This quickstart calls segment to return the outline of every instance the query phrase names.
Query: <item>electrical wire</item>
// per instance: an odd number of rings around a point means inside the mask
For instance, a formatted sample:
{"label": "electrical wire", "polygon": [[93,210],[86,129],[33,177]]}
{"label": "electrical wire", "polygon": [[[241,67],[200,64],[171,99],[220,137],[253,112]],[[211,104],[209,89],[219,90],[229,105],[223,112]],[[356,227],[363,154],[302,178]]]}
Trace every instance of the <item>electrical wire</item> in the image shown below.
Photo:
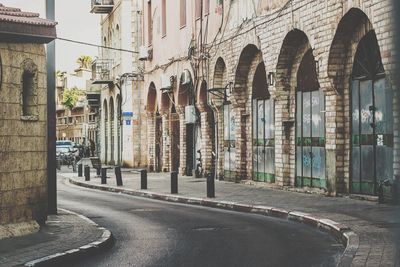
{"label": "electrical wire", "polygon": [[[284,6],[278,10],[273,13],[277,14],[275,17],[268,20],[262,22],[250,28],[245,31],[238,33],[226,39],[224,39],[217,43],[218,46],[223,43],[230,41],[242,35],[246,34],[254,29],[264,25],[267,26],[271,25],[274,21],[280,17],[281,17],[282,12],[287,8],[289,4],[290,4],[295,1],[293,0],[288,0]],[[268,16],[271,16],[273,14],[268,14]],[[306,5],[305,3],[304,6]],[[221,39],[223,38],[222,36]]]}
{"label": "electrical wire", "polygon": [[107,46],[99,45],[94,44],[81,41],[74,40],[65,38],[57,37],[57,40],[73,43],[78,44],[95,47],[100,48],[102,48],[117,51],[125,52],[134,54],[138,54],[139,52],[131,50],[124,49],[112,47]]}

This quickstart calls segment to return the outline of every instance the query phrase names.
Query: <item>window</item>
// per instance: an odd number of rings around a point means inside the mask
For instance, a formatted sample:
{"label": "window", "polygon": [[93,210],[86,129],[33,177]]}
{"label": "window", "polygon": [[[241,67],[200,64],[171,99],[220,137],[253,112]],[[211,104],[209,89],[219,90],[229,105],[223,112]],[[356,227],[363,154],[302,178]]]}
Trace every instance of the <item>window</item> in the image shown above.
{"label": "window", "polygon": [[21,98],[22,110],[22,119],[27,120],[38,120],[37,99],[37,67],[35,63],[30,59],[26,59],[22,64],[22,81],[21,79],[22,87],[22,94]]}
{"label": "window", "polygon": [[209,15],[210,11],[210,0],[205,0],[204,7],[204,15]]}
{"label": "window", "polygon": [[152,10],[151,1],[148,1],[148,9],[147,7],[148,15],[148,44],[150,45],[152,44],[153,30],[152,12]]}
{"label": "window", "polygon": [[186,24],[186,0],[180,0],[180,27],[184,27]]}
{"label": "window", "polygon": [[166,0],[162,0],[162,35],[163,37],[166,36]]}
{"label": "window", "polygon": [[195,0],[195,18],[198,19],[201,17],[202,0]]}

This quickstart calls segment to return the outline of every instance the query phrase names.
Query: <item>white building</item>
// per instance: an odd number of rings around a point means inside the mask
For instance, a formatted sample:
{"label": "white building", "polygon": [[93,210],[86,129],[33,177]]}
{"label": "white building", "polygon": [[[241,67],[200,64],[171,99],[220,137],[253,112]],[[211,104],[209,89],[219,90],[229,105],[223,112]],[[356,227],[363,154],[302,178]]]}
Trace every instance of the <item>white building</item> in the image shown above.
{"label": "white building", "polygon": [[112,165],[121,165],[129,167],[138,167],[146,164],[146,156],[140,152],[144,150],[140,135],[143,119],[141,113],[143,103],[142,98],[142,77],[137,54],[141,41],[141,1],[133,0],[104,0],[100,1],[92,1],[92,13],[102,14],[101,25],[102,47],[99,52],[99,57],[93,62],[93,83],[102,85],[101,96],[101,135],[100,139],[101,159],[104,163]]}

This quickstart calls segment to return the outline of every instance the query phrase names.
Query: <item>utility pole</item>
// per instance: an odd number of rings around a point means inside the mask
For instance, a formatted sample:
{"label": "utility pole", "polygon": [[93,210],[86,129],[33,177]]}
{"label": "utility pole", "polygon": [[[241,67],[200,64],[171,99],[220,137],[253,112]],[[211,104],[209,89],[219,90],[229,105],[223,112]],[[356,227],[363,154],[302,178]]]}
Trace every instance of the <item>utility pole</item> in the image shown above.
{"label": "utility pole", "polygon": [[[47,163],[48,192],[48,214],[57,214],[57,194],[56,159],[56,119],[55,96],[55,39],[47,45],[47,116],[48,120],[47,129],[48,146]],[[55,0],[46,0],[46,17],[47,19],[55,21]]]}

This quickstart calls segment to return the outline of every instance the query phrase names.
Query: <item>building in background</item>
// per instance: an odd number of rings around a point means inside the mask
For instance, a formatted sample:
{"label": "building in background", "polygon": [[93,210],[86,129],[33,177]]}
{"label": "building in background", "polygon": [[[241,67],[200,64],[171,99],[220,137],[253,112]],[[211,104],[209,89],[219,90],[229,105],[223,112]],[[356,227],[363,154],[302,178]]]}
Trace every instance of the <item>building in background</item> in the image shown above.
{"label": "building in background", "polygon": [[[99,111],[100,105],[100,86],[92,84],[92,71],[84,68],[79,68],[72,74],[62,73],[58,73],[56,80],[57,93],[56,94],[57,134],[56,132],[57,140],[70,140],[76,143],[88,146],[91,139],[96,144],[98,144],[100,119]],[[69,100],[68,97],[76,97],[71,106],[67,103],[63,103],[63,101]]]}
{"label": "building in background", "polygon": [[[214,134],[215,130],[214,115],[211,109],[207,104],[207,94],[208,82],[207,78],[208,68],[205,58],[207,37],[214,37],[218,32],[221,21],[220,15],[215,15],[208,2],[192,1],[177,1],[178,5],[165,1],[153,1],[145,1],[144,12],[144,34],[145,42],[140,52],[141,59],[145,61],[145,76],[147,127],[149,167],[150,171],[178,171],[183,175],[193,175],[197,172],[197,176],[206,175],[213,167],[212,154],[215,144]],[[197,168],[201,160],[202,168]]]}
{"label": "building in background", "polygon": [[100,140],[101,148],[101,160],[105,163],[112,165],[121,165],[129,167],[147,166],[147,155],[142,151],[146,151],[147,143],[144,135],[145,123],[143,95],[143,70],[138,59],[138,51],[142,41],[141,33],[142,25],[142,1],[136,0],[101,0],[92,2],[92,13],[101,14],[101,25],[102,45],[110,48],[100,48],[99,56],[93,63],[93,84],[101,84],[101,136]]}
{"label": "building in background", "polygon": [[19,8],[6,7],[0,4],[0,111],[0,228],[0,239],[15,236],[26,234],[39,230],[38,223],[42,224],[46,221],[48,204],[47,151],[47,116],[46,55],[45,44],[56,38],[56,22],[39,18],[37,13],[22,12]]}
{"label": "building in background", "polygon": [[[281,188],[291,187],[301,191],[309,190],[330,194],[345,193],[377,195],[379,184],[387,180],[391,183],[400,181],[399,91],[395,76],[394,40],[393,5],[391,0],[334,1],[272,1],[268,0],[248,1],[204,0],[170,2],[172,1],[144,1],[144,41],[145,77],[149,169],[157,171],[178,171],[182,174],[191,174],[190,168],[196,168],[194,153],[200,149],[204,173],[212,171],[214,167],[218,178],[235,182],[244,181]],[[390,191],[390,186],[384,187],[383,191]]]}

